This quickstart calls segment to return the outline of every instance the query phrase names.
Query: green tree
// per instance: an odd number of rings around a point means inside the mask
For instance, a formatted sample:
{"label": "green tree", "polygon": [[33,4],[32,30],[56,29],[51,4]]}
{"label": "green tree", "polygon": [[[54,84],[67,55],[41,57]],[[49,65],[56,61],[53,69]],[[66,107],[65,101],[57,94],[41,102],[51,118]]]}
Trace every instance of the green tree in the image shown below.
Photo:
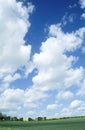
{"label": "green tree", "polygon": [[46,120],[46,117],[42,118],[45,120]]}
{"label": "green tree", "polygon": [[13,121],[18,121],[18,118],[17,117],[13,117]]}
{"label": "green tree", "polygon": [[44,119],[41,117],[36,118],[39,120],[37,121],[40,121]]}
{"label": "green tree", "polygon": [[3,120],[4,118],[3,114],[1,112],[0,114],[0,120]]}
{"label": "green tree", "polygon": [[23,117],[22,116],[19,120],[19,121],[23,121]]}
{"label": "green tree", "polygon": [[29,117],[28,120],[29,121],[33,121],[33,119]]}

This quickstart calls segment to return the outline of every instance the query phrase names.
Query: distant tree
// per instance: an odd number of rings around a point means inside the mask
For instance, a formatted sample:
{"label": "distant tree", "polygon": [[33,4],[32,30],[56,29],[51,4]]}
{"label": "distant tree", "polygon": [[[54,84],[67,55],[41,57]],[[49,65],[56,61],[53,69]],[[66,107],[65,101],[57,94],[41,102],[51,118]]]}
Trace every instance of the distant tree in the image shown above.
{"label": "distant tree", "polygon": [[3,120],[7,120],[7,115],[5,113],[3,116]]}
{"label": "distant tree", "polygon": [[7,116],[7,120],[10,120],[11,117],[9,116]]}
{"label": "distant tree", "polygon": [[46,120],[46,117],[42,118],[45,120]]}
{"label": "distant tree", "polygon": [[0,120],[3,120],[4,118],[3,114],[1,112],[0,114]]}
{"label": "distant tree", "polygon": [[28,120],[29,121],[33,121],[33,119],[29,117]]}
{"label": "distant tree", "polygon": [[41,117],[36,118],[39,120],[37,121],[40,121],[44,119]]}
{"label": "distant tree", "polygon": [[18,118],[17,117],[13,117],[13,121],[18,121]]}
{"label": "distant tree", "polygon": [[22,117],[18,119],[19,121],[23,121],[23,117]]}

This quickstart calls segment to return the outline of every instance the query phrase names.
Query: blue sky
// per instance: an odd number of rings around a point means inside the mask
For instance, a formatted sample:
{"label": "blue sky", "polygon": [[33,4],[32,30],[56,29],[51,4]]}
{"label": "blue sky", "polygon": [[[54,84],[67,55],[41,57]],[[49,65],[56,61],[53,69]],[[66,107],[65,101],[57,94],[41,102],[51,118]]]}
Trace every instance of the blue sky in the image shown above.
{"label": "blue sky", "polygon": [[47,1],[39,0],[5,0],[0,1],[0,111],[8,115],[22,117],[30,117],[34,118],[40,116],[55,117],[72,116],[85,115],[85,60],[84,62],[85,56],[85,0],[69,0],[67,3],[67,0],[58,0],[60,1],[52,0],[45,0]]}

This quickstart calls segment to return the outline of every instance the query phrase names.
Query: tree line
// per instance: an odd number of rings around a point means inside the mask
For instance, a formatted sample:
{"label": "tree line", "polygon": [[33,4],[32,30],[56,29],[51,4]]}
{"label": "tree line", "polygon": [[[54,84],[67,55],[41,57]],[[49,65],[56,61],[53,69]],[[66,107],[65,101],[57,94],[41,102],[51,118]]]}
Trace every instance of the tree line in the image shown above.
{"label": "tree line", "polygon": [[5,114],[0,113],[0,120],[3,120],[10,121],[8,120],[13,121],[23,121],[23,117],[20,118],[8,116]]}
{"label": "tree line", "polygon": [[[38,117],[34,119],[30,117],[28,117],[28,121],[40,121],[45,120],[43,121],[48,120],[56,120],[61,119],[59,120],[64,119],[78,118],[85,118],[85,116],[74,116],[72,117],[66,117],[56,118],[52,118],[42,117]],[[15,116],[14,117],[8,116],[5,114],[0,113],[0,121],[23,121],[25,119],[22,117],[19,118]]]}
{"label": "tree line", "polygon": [[[23,121],[23,117],[19,118],[15,116],[14,117],[8,116],[5,114],[0,113],[0,120],[1,120],[5,121],[3,120],[8,121]],[[46,120],[46,117],[38,117],[35,119],[30,118],[32,117],[28,117],[28,121],[32,121],[37,120],[39,121]]]}

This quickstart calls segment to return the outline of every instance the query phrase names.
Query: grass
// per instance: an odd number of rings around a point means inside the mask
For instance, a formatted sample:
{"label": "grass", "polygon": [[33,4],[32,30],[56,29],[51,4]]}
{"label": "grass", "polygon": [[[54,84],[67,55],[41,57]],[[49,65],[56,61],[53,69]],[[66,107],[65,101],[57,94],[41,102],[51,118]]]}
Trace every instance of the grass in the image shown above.
{"label": "grass", "polygon": [[65,119],[50,121],[39,121],[27,122],[13,121],[0,121],[0,130],[85,130],[85,118],[76,119],[78,118],[74,119]]}

